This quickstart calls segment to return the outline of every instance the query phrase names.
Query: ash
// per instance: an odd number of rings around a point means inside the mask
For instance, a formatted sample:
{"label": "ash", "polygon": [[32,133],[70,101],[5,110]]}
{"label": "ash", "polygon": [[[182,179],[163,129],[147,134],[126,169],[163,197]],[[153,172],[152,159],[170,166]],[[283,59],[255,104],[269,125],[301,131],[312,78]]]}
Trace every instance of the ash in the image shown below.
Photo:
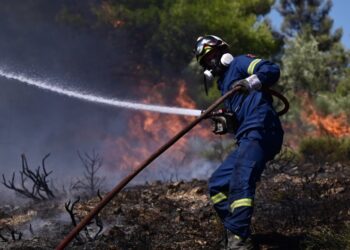
{"label": "ash", "polygon": [[[125,189],[110,202],[102,211],[99,216],[104,225],[100,235],[94,239],[84,237],[86,230],[80,233],[80,240],[74,240],[66,249],[220,249],[219,244],[223,234],[223,228],[208,198],[206,181],[198,180],[191,181],[163,182],[157,181],[136,186]],[[327,227],[336,235],[337,230],[342,230],[341,226],[350,221],[350,216],[347,205],[350,201],[350,175],[348,166],[337,164],[329,165],[325,164],[322,168],[308,165],[294,166],[288,169],[276,169],[272,166],[266,173],[258,187],[257,193],[255,214],[253,220],[253,239],[261,249],[302,249],[317,231],[321,232]],[[0,232],[4,239],[0,244],[0,249],[54,249],[63,238],[72,228],[71,220],[64,207],[65,201],[45,202],[18,207],[5,206],[1,207]],[[77,202],[73,209],[78,221],[99,202],[100,198],[95,197],[88,200]],[[21,239],[12,239],[10,228],[22,234]],[[88,232],[96,231],[96,227],[93,223],[88,226]],[[322,243],[315,241],[314,246]]]}

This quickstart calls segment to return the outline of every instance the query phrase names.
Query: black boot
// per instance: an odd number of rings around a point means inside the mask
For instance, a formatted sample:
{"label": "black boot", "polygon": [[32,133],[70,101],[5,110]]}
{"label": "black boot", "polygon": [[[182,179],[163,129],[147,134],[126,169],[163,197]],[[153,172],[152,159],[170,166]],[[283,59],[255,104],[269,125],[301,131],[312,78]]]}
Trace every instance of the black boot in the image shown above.
{"label": "black boot", "polygon": [[227,230],[224,230],[224,232],[222,238],[216,242],[216,245],[220,248],[218,249],[222,250],[226,249],[227,245],[228,238],[227,237]]}
{"label": "black boot", "polygon": [[222,249],[229,250],[251,250],[255,249],[253,244],[250,238],[244,239],[234,234],[228,230],[227,231],[226,233],[227,237],[227,243],[226,248],[224,248]]}

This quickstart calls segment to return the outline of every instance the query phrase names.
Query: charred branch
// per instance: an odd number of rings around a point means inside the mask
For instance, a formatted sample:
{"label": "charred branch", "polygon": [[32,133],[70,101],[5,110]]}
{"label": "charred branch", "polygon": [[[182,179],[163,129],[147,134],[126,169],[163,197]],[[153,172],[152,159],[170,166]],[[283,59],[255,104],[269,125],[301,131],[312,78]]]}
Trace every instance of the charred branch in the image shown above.
{"label": "charred branch", "polygon": [[[98,239],[100,235],[103,230],[103,223],[100,217],[98,215],[94,218],[94,222],[90,222],[84,229],[84,231],[85,237],[82,237],[80,233],[76,238],[77,242],[82,244],[82,243],[90,241],[94,241]],[[72,224],[74,227],[78,224],[77,219],[77,214],[74,210],[76,205],[80,200],[79,196],[73,203],[69,200],[66,204],[65,202],[65,208],[68,213],[69,213],[71,220]],[[92,230],[91,227],[95,224],[97,228],[97,230]],[[95,231],[95,233],[92,232]]]}
{"label": "charred branch", "polygon": [[103,198],[101,195],[100,190],[98,188],[97,195],[100,200],[100,202]]}
{"label": "charred branch", "polygon": [[93,240],[97,240],[100,235],[101,231],[102,233],[103,227],[103,223],[100,217],[98,215],[95,217],[95,221],[97,228],[98,226],[98,230],[93,239]]}
{"label": "charred branch", "polygon": [[8,237],[4,236],[2,231],[1,233],[0,231],[0,239],[4,242],[16,241],[20,241],[22,239],[23,233],[14,229],[14,228],[8,226],[6,227],[7,231]]}
{"label": "charred branch", "polygon": [[78,197],[72,204],[70,200],[69,201],[65,203],[65,208],[68,213],[69,213],[73,226],[75,227],[77,224],[75,217],[76,215],[74,212],[74,208],[76,204],[80,201],[80,197]]}
{"label": "charred branch", "polygon": [[6,180],[5,175],[2,175],[2,184],[6,187],[25,197],[32,199],[36,201],[51,200],[55,198],[53,185],[52,182],[50,188],[50,182],[48,178],[52,171],[46,171],[45,161],[51,154],[47,154],[42,160],[42,166],[39,166],[37,169],[33,170],[30,169],[25,155],[23,154],[21,155],[22,161],[22,169],[20,172],[20,182],[19,186],[15,184],[15,172],[13,172],[11,180]]}
{"label": "charred branch", "polygon": [[8,242],[9,240],[1,234],[3,233],[1,231],[0,233],[0,239],[4,242]]}
{"label": "charred branch", "polygon": [[23,235],[23,233],[15,230],[14,229],[10,231],[11,236],[13,241],[17,241],[21,240],[21,239]]}
{"label": "charred branch", "polygon": [[102,188],[102,185],[105,180],[104,176],[103,178],[98,176],[98,171],[101,169],[103,161],[99,154],[95,152],[95,150],[94,149],[90,156],[89,154],[85,152],[83,156],[78,150],[77,154],[83,165],[85,170],[82,178],[81,178],[76,181],[71,186],[71,190],[76,191],[87,194],[88,196],[92,196],[96,194],[96,192]]}
{"label": "charred branch", "polygon": [[33,234],[34,236],[34,231],[32,227],[32,224],[29,225],[29,230],[32,236]]}
{"label": "charred branch", "polygon": [[[77,226],[76,215],[74,212],[74,208],[76,204],[80,201],[80,197],[79,197],[73,202],[69,201],[65,203],[65,208],[69,215],[70,216],[73,227]],[[77,241],[77,242],[81,244],[85,242],[84,241],[81,237],[79,233],[75,238]]]}

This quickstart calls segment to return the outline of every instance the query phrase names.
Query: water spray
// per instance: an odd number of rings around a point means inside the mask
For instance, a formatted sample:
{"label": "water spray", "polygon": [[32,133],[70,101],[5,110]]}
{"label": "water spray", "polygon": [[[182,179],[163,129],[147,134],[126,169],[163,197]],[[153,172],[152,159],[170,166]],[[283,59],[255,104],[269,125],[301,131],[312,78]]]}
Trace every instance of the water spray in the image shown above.
{"label": "water spray", "polygon": [[[99,203],[77,224],[69,233],[58,245],[54,250],[63,250],[79,233],[111,200],[133,179],[144,169],[162,154],[203,120],[209,117],[215,109],[227,99],[239,91],[242,87],[238,85],[239,86],[235,86],[218,99],[204,111],[199,116],[180,131],[166,143],[160,147],[137,167],[134,171],[127,176],[109,192],[105,195]],[[289,108],[289,104],[286,98],[277,92],[272,90],[268,90],[271,94],[276,96],[280,98],[285,105],[284,109],[278,112],[279,115],[283,115],[287,112]]]}
{"label": "water spray", "polygon": [[46,81],[42,80],[38,80],[30,78],[21,74],[7,72],[1,69],[0,70],[0,76],[4,77],[11,80],[16,80],[31,86],[34,86],[41,89],[46,90],[62,95],[86,101],[94,103],[102,104],[111,106],[131,109],[148,111],[161,113],[182,115],[187,116],[200,116],[202,111],[200,110],[166,106],[146,104],[116,99],[117,98],[109,98],[81,91],[74,89],[68,89],[56,86]]}
{"label": "water spray", "polygon": [[54,250],[63,250],[79,233],[108,203],[112,200],[114,196],[118,194],[129,182],[151,163],[192,129],[203,120],[207,118],[224,100],[231,96],[239,90],[241,86],[236,86],[228,91],[225,95],[222,96],[218,99],[210,106],[198,117],[190,123],[166,143],[162,146],[139,165],[132,173],[127,176],[117,185],[109,192],[105,195],[99,203],[74,227],[69,233],[59,244]]}
{"label": "water spray", "polygon": [[[31,79],[21,75],[11,73],[7,73],[0,69],[0,76],[20,81],[29,85],[31,85],[63,95],[80,99],[91,102],[105,104],[120,107],[145,110],[165,113],[186,115],[199,116],[190,123],[167,142],[140,164],[132,173],[127,176],[109,192],[101,200],[69,233],[59,244],[55,249],[58,250],[63,250],[79,233],[113,198],[116,195],[136,176],[151,163],[162,154],[203,120],[209,117],[216,108],[228,98],[240,90],[241,86],[235,86],[218,99],[204,111],[199,110],[178,108],[144,104],[122,101],[115,99],[110,99],[73,90],[68,90],[63,88],[52,86],[48,83]],[[289,104],[285,97],[273,90],[266,90],[271,94],[280,98],[285,105],[284,109],[278,112],[279,115],[282,115],[288,111]]]}

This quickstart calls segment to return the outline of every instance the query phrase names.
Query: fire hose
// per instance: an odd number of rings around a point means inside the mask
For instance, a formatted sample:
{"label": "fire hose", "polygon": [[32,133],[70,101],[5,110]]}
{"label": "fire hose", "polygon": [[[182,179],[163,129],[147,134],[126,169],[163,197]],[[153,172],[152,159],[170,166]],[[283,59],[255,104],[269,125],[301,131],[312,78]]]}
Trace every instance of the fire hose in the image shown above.
{"label": "fire hose", "polygon": [[[226,99],[231,96],[235,93],[240,90],[241,86],[236,86],[230,90],[224,95],[219,98],[211,105],[197,118],[180,131],[172,138],[166,143],[162,146],[147,159],[142,162],[135,170],[126,177],[116,186],[102,198],[102,200],[81,220],[59,244],[56,248],[56,250],[61,250],[65,248],[79,233],[108,203],[112,200],[114,196],[120,192],[124,187],[146,167],[180,139],[182,137],[204,119],[205,119]],[[284,104],[284,108],[278,112],[279,117],[280,116],[286,113],[289,108],[289,104],[287,99],[281,94],[273,90],[269,89],[265,91],[267,91],[272,95],[278,97]]]}

